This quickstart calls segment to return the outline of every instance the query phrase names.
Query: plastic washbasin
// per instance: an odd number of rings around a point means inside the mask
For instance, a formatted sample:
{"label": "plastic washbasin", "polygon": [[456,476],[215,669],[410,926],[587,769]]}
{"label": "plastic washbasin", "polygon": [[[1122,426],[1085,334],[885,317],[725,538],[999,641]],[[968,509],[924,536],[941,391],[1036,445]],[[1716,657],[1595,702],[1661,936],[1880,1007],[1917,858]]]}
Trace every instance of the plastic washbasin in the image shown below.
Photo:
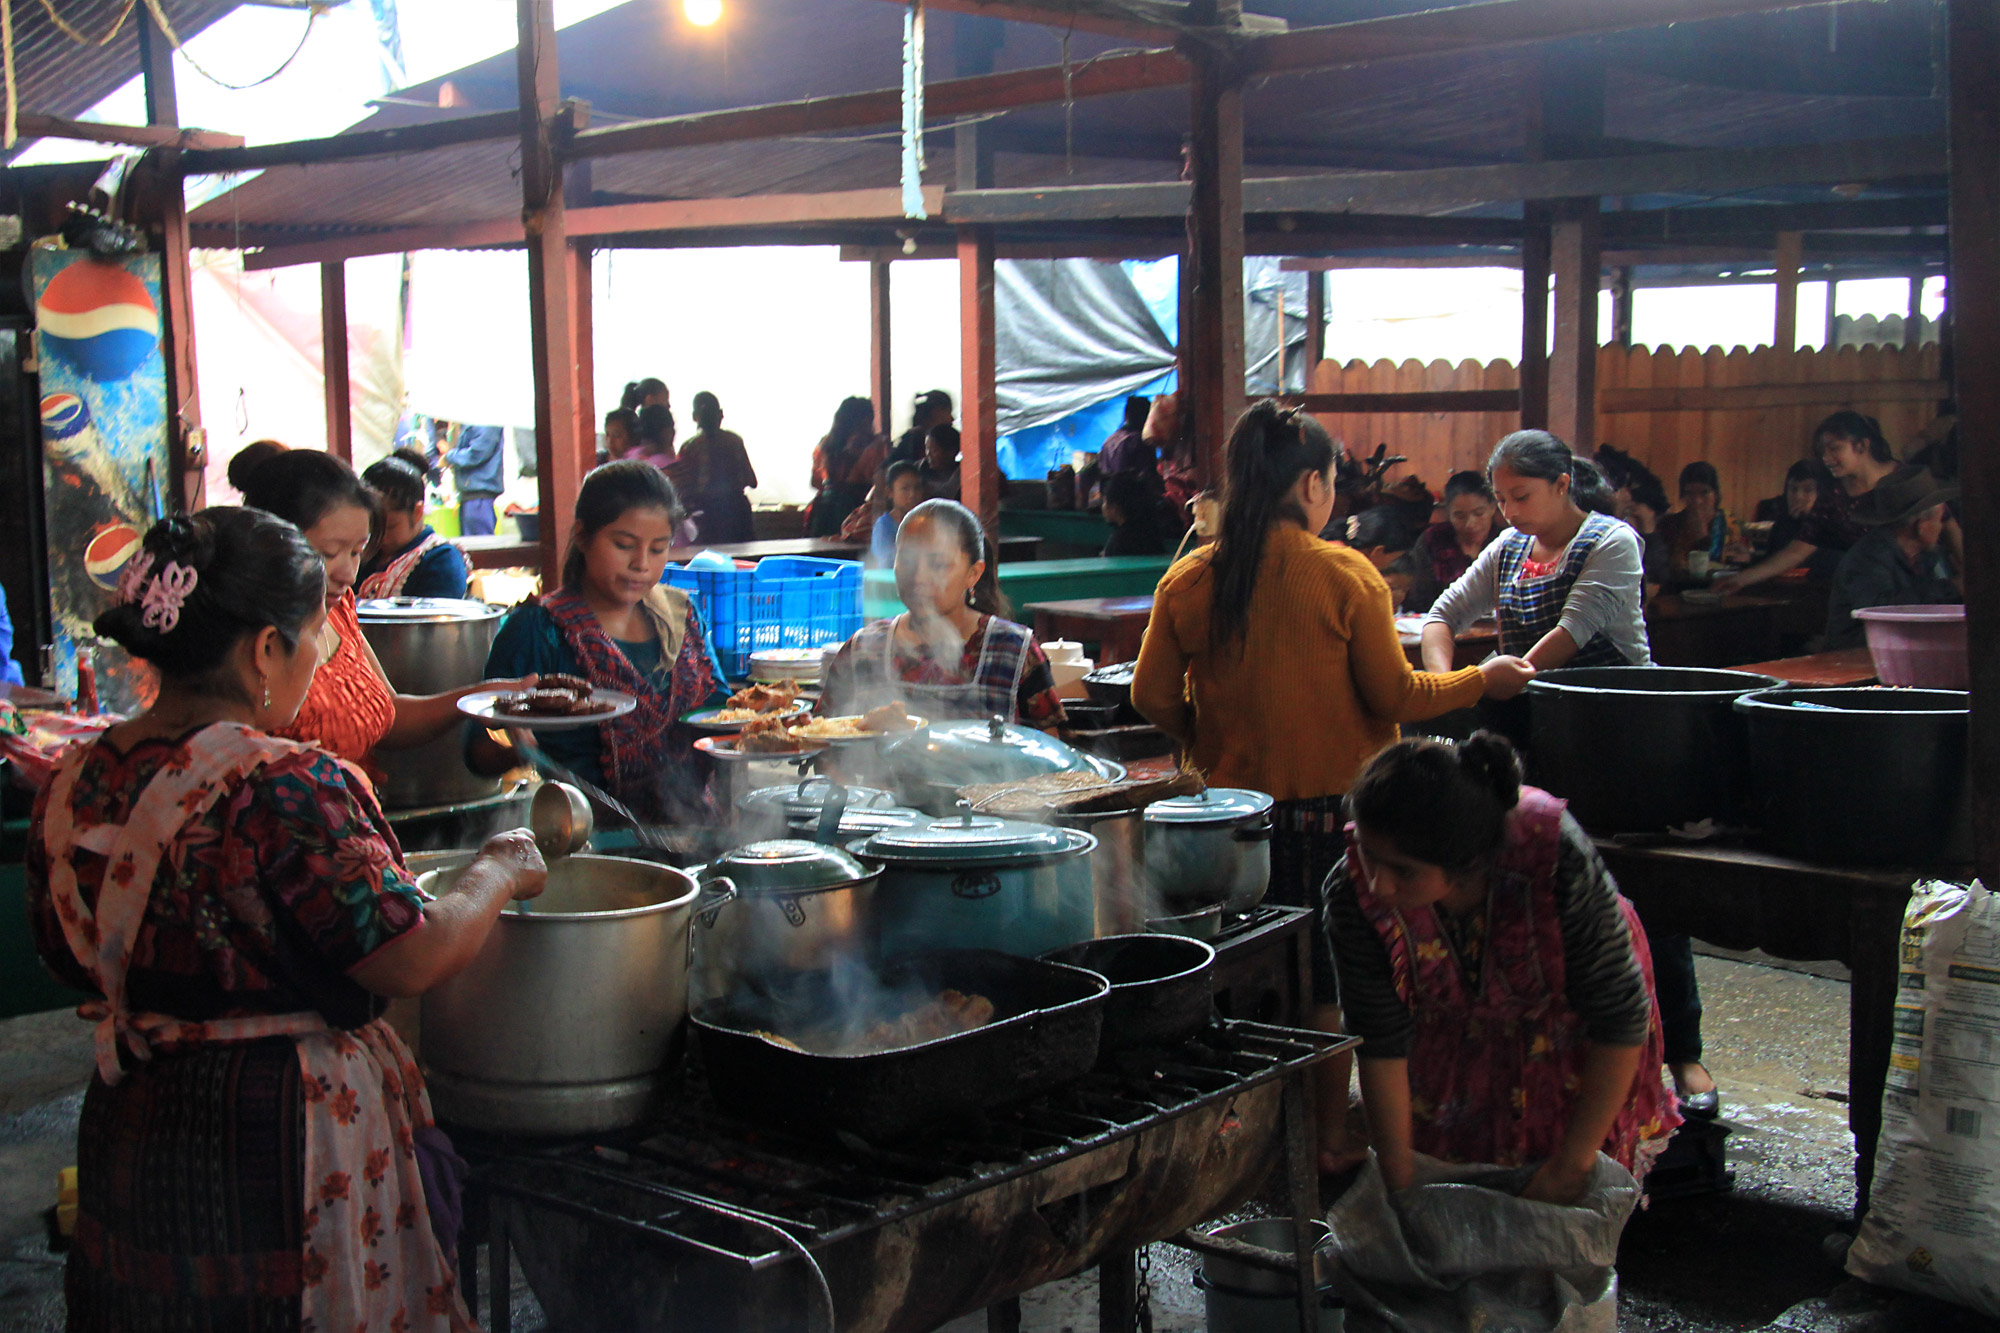
{"label": "plastic washbasin", "polygon": [[1879,679],[1885,685],[1962,690],[1969,688],[1969,657],[1964,605],[1960,604],[1886,606],[1858,609],[1852,614],[1864,623],[1868,648]]}

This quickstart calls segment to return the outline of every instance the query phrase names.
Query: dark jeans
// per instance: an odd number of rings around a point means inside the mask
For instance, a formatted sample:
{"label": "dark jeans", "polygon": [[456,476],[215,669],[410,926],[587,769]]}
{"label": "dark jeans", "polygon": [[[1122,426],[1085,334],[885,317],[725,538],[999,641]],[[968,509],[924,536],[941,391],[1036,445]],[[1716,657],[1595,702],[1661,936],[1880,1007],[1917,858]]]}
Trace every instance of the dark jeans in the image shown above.
{"label": "dark jeans", "polygon": [[461,498],[459,505],[461,536],[481,536],[492,535],[496,532],[497,522],[493,496],[471,496]]}
{"label": "dark jeans", "polygon": [[1317,1004],[1335,1004],[1339,994],[1326,921],[1324,882],[1345,853],[1343,797],[1331,796],[1276,803],[1273,813],[1275,830],[1271,846],[1272,872],[1268,900],[1281,905],[1310,908],[1314,913],[1311,939],[1312,1001]]}
{"label": "dark jeans", "polygon": [[1701,1062],[1703,1048],[1701,1030],[1702,1009],[1690,937],[1683,933],[1649,933],[1657,996],[1663,1023],[1665,1061],[1670,1065]]}

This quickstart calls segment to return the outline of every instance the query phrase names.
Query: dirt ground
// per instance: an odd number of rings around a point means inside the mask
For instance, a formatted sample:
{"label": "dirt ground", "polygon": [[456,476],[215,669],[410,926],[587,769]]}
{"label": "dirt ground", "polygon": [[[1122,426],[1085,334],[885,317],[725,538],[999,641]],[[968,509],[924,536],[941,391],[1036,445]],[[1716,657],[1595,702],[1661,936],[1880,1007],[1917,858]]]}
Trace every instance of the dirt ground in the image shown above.
{"label": "dirt ground", "polygon": [[[1734,1188],[1725,1193],[1658,1202],[1634,1218],[1624,1236],[1619,1259],[1621,1333],[1727,1333],[1755,1329],[1804,1333],[2000,1333],[2000,1322],[1870,1288],[1846,1279],[1828,1253],[1828,1238],[1839,1234],[1853,1208],[1853,1151],[1845,1120],[1847,987],[1842,979],[1707,955],[1696,960],[1705,1003],[1708,1062],[1723,1088]],[[38,1212],[52,1201],[55,1171],[73,1160],[73,1135],[91,1054],[85,1025],[64,1012],[0,1022],[0,1331],[53,1333],[63,1327],[60,1262],[43,1243]],[[1207,1327],[1191,1256],[1162,1244],[1151,1251],[1155,1328],[1162,1333],[1194,1333]],[[1089,1333],[1096,1328],[1096,1279],[1089,1273],[1032,1292],[1022,1301],[1025,1333]],[[540,1333],[547,1325],[524,1285],[514,1298],[519,1333]],[[978,1314],[948,1324],[944,1333],[985,1333],[986,1320]]]}

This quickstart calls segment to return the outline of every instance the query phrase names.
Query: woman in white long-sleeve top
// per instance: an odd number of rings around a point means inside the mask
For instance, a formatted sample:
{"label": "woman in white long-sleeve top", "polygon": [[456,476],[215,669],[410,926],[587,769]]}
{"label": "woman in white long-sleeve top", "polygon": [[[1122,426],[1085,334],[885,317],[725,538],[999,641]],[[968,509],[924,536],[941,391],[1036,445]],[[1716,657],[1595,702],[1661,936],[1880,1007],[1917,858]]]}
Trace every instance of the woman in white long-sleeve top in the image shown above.
{"label": "woman in white long-sleeve top", "polygon": [[1485,548],[1469,570],[1438,598],[1424,624],[1422,644],[1426,670],[1450,669],[1455,635],[1483,615],[1498,614],[1500,653],[1524,657],[1540,671],[1566,666],[1651,665],[1644,615],[1643,547],[1633,528],[1608,515],[1609,494],[1596,467],[1546,431],[1520,431],[1500,440],[1489,461],[1489,480],[1511,529]]}

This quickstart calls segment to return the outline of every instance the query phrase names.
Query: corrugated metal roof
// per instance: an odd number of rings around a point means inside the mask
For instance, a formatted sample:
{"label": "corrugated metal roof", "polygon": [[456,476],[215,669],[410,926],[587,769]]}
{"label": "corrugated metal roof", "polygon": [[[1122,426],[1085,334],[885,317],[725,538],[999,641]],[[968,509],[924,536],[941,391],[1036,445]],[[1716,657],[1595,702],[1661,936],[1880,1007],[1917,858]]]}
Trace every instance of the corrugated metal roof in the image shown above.
{"label": "corrugated metal roof", "polygon": [[[80,45],[57,28],[41,5],[31,0],[14,0],[15,58],[19,109],[74,119],[140,73],[137,12],[133,13],[107,45]],[[57,0],[57,8],[71,28],[94,40],[111,31],[128,0]],[[240,0],[162,0],[162,8],[178,36],[186,40],[238,7]]]}

